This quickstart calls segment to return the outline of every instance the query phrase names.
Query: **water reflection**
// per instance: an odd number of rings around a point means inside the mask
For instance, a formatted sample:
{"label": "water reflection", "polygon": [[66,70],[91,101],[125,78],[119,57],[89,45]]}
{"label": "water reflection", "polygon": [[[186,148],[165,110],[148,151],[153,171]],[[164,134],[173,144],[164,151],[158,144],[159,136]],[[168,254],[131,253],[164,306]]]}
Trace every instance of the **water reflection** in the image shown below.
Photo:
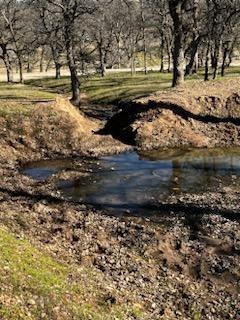
{"label": "water reflection", "polygon": [[[94,170],[94,162],[93,165],[93,173],[88,177],[84,177],[74,181],[60,182],[59,187],[66,196],[76,200],[81,200],[90,203],[100,205],[105,208],[112,208],[121,210],[132,209],[139,210],[149,204],[155,199],[163,199],[170,194],[184,192],[190,192],[199,193],[205,191],[214,191],[222,184],[227,183],[234,177],[236,182],[240,177],[240,149],[224,149],[207,150],[172,150],[142,154],[132,153],[121,154],[116,156],[103,157],[100,161],[100,168]],[[71,160],[63,163],[51,162],[51,166],[46,162],[26,168],[25,173],[37,179],[45,178],[51,174],[67,167],[74,167]]]}

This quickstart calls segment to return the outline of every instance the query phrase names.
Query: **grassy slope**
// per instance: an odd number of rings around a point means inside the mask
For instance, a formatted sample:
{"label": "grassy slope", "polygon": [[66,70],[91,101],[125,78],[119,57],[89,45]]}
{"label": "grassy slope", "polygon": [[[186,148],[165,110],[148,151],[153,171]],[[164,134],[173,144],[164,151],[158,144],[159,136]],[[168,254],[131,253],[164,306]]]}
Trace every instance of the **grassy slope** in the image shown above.
{"label": "grassy slope", "polygon": [[30,111],[33,107],[36,102],[47,101],[55,98],[56,94],[45,91],[38,88],[34,88],[34,87],[15,84],[0,83],[0,116],[7,116],[11,115],[20,114],[28,115]]}
{"label": "grassy slope", "polygon": [[[86,268],[78,268],[73,265],[61,264],[47,254],[40,251],[31,244],[25,239],[17,238],[2,228],[0,230],[0,319],[15,320],[20,319],[24,320],[39,319],[93,319],[97,320],[120,319],[127,319],[128,315],[140,316],[141,312],[138,306],[117,305],[119,304],[110,305],[106,301],[106,291],[99,286],[99,277],[97,273],[94,269]],[[102,283],[108,282],[105,280],[101,279]]]}
{"label": "grassy slope", "polygon": [[[89,100],[94,103],[115,103],[132,99],[139,96],[139,95],[144,96],[156,91],[160,88],[165,88],[169,86],[171,75],[167,74],[150,73],[150,74],[146,76],[140,73],[132,77],[129,73],[117,73],[115,74],[107,75],[104,79],[98,76],[82,79],[82,91],[85,92]],[[45,90],[67,95],[70,94],[70,85],[68,77],[64,77],[59,80],[48,78],[27,81],[28,84],[41,87]]]}
{"label": "grassy slope", "polygon": [[16,84],[0,83],[0,100],[6,100],[11,99],[11,100],[32,101],[36,101],[43,100],[43,101],[51,99],[55,98],[55,94],[41,90],[38,88],[33,87],[29,86],[25,86],[20,84]]}
{"label": "grassy slope", "polygon": [[[154,92],[171,87],[171,81],[172,75],[167,73],[149,72],[147,76],[140,72],[133,76],[129,73],[117,73],[109,74],[104,78],[97,76],[82,79],[82,91],[85,92],[90,102],[104,104],[113,104],[134,99],[135,98],[146,96]],[[70,85],[68,77],[64,77],[60,80],[56,80],[51,78],[46,78],[27,81],[27,84],[37,87],[41,87],[45,90],[68,95],[70,94]],[[226,79],[226,77],[240,76],[240,71],[239,67],[234,67],[228,70],[225,78],[219,78],[218,81]],[[186,80],[203,80],[203,75],[201,71],[200,74],[191,76]]]}

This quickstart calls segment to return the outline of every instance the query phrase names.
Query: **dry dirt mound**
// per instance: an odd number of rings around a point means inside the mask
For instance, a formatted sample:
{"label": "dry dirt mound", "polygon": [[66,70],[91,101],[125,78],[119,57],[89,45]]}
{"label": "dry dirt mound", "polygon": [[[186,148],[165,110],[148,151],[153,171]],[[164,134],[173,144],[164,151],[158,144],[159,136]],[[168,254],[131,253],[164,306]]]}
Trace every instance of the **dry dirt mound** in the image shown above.
{"label": "dry dirt mound", "polygon": [[177,106],[195,115],[204,116],[211,116],[221,118],[239,118],[240,116],[240,99],[240,79],[227,79],[229,80],[214,82],[193,82],[182,87],[158,92],[146,98],[138,100],[141,104],[146,104],[152,101],[156,103],[164,103]]}
{"label": "dry dirt mound", "polygon": [[103,132],[112,135],[120,140],[130,144],[136,145],[143,150],[165,147],[179,147],[183,146],[206,147],[212,147],[230,145],[240,145],[240,79],[236,79],[223,82],[209,83],[193,83],[187,86],[157,93],[147,98],[134,101],[132,104],[125,107],[108,122]]}
{"label": "dry dirt mound", "polygon": [[5,161],[30,160],[45,157],[59,157],[86,154],[96,155],[112,151],[116,152],[121,150],[125,147],[120,143],[116,142],[112,137],[104,138],[93,133],[101,128],[101,123],[93,120],[85,116],[77,109],[71,105],[69,101],[60,97],[54,102],[42,103],[37,104],[33,107],[28,115],[22,113],[5,116],[0,116],[0,160],[3,164]]}

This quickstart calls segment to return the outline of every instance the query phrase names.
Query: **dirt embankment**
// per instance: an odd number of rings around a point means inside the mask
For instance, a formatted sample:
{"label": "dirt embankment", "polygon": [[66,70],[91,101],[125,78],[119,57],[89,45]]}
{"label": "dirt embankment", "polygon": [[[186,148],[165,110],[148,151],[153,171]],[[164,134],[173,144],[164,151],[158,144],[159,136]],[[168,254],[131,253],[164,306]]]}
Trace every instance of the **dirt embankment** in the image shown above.
{"label": "dirt embankment", "polygon": [[235,145],[240,145],[240,80],[233,79],[228,81],[213,83],[195,83],[179,89],[165,91],[157,93],[147,98],[136,100],[131,104],[126,106],[109,121],[102,132],[108,134],[126,143],[134,145],[143,150],[156,149],[164,147],[182,147],[186,146],[201,147],[211,147]]}
{"label": "dirt embankment", "polygon": [[43,158],[52,158],[82,155],[89,155],[96,156],[100,154],[120,152],[126,149],[126,146],[110,137],[104,137],[94,134],[101,126],[101,122],[88,118],[82,114],[65,99],[60,97],[55,102],[39,103],[34,106],[27,115],[21,112],[17,113],[0,115],[0,162],[3,164],[7,162],[24,161],[28,161]]}

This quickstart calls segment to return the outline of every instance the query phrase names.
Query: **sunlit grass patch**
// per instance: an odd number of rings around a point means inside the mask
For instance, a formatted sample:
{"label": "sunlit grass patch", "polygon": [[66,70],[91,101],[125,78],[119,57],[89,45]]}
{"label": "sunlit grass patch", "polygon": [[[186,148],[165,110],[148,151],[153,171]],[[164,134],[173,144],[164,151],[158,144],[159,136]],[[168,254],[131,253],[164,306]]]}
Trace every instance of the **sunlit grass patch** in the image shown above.
{"label": "sunlit grass patch", "polygon": [[34,106],[32,103],[17,102],[6,100],[0,100],[0,117],[10,117],[18,115],[28,116]]}
{"label": "sunlit grass patch", "polygon": [[[139,72],[132,76],[127,72],[115,72],[117,73],[108,74],[103,78],[97,75],[89,77],[85,77],[81,79],[81,87],[83,92],[86,93],[87,97],[90,102],[102,104],[113,104],[132,100],[132,99],[148,95],[163,88],[170,87],[171,81],[171,74],[167,73],[149,72],[147,76],[143,72]],[[70,93],[70,81],[69,77],[63,77],[62,79],[58,80],[51,78],[36,79],[27,81],[26,83],[32,86],[37,86],[49,91],[69,95]]]}
{"label": "sunlit grass patch", "polygon": [[45,91],[38,88],[29,86],[16,84],[0,83],[0,116],[6,117],[11,116],[19,115],[28,116],[36,103],[43,102],[55,99],[56,94]]}
{"label": "sunlit grass patch", "polygon": [[33,101],[54,99],[56,95],[56,94],[51,93],[40,89],[35,87],[18,84],[2,83],[0,83],[0,102],[1,104],[1,100],[17,100],[30,101],[35,100]]}
{"label": "sunlit grass patch", "polygon": [[142,312],[141,307],[137,305],[119,304],[115,302],[112,306],[105,301],[106,292],[104,288],[104,278],[100,279],[96,270],[89,268],[80,268],[75,265],[59,263],[53,258],[35,247],[25,239],[17,238],[7,231],[0,228],[0,319],[13,320],[20,319],[27,320],[38,319],[92,319],[99,320],[122,319],[127,319],[128,315],[134,315],[136,319],[140,319]]}
{"label": "sunlit grass patch", "polygon": [[[147,96],[157,91],[168,88],[171,88],[172,78],[172,73],[168,73],[166,72],[162,73],[155,71],[149,71],[147,75],[142,72],[138,72],[132,76],[130,72],[117,72],[108,73],[104,78],[98,75],[95,75],[87,77],[80,77],[81,86],[82,92],[86,93],[88,100],[96,104],[116,104],[133,100],[134,99]],[[29,80],[25,82],[31,86],[41,87],[44,90],[67,95],[69,96],[71,91],[70,84],[70,77],[63,77],[59,80],[48,78]],[[232,67],[226,70],[226,78],[240,76],[240,67]],[[198,74],[194,74],[186,78],[186,81],[199,80],[204,80],[204,70],[200,69]],[[225,78],[219,77],[216,81],[224,80]]]}

